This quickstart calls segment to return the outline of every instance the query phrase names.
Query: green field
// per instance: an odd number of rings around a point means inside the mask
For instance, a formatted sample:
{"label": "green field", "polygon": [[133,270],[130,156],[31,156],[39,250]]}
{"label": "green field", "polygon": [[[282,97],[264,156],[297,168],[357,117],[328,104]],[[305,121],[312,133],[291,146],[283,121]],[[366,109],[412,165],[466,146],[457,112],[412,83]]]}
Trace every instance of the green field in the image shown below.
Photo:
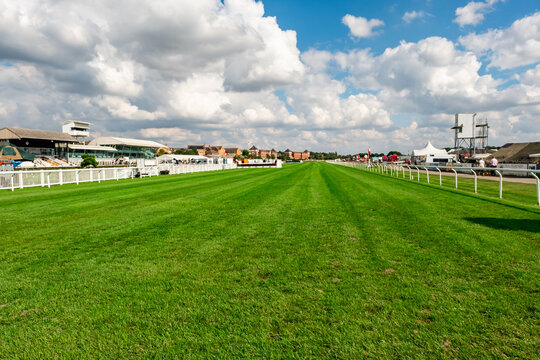
{"label": "green field", "polygon": [[2,227],[0,234],[0,358],[287,358],[466,359],[471,358],[537,358],[540,349],[539,316],[540,294],[540,211],[537,206],[499,200],[325,163],[307,163],[276,169],[247,169],[160,177],[0,192]]}

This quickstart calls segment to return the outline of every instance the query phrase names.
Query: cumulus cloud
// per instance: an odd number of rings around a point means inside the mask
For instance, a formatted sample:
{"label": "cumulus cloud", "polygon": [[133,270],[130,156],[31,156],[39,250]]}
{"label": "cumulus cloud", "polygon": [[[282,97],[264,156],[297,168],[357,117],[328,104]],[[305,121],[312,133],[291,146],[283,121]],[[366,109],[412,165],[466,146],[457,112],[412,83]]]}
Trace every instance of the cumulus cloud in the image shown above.
{"label": "cumulus cloud", "polygon": [[413,20],[422,18],[426,16],[427,14],[423,11],[413,11],[415,10],[409,12],[405,12],[402,18],[406,23],[411,23]]}
{"label": "cumulus cloud", "polygon": [[480,23],[484,20],[484,15],[489,12],[493,10],[493,5],[494,5],[501,0],[487,0],[484,2],[469,2],[466,6],[458,8],[455,10],[456,17],[453,22],[457,23],[461,27],[468,25],[476,25]]}
{"label": "cumulus cloud", "polygon": [[[528,139],[538,133],[537,122],[540,102],[538,53],[538,13],[517,21],[511,27],[462,37],[459,45],[443,37],[431,37],[415,42],[402,42],[379,53],[363,47],[341,52],[313,49],[299,53],[295,31],[280,29],[276,18],[265,16],[263,3],[252,0],[162,0],[153,2],[125,0],[88,2],[77,0],[66,2],[48,0],[0,1],[0,83],[0,123],[8,125],[57,130],[66,118],[93,122],[95,133],[149,138],[177,146],[198,142],[245,146],[252,144],[265,147],[351,152],[375,146],[407,150],[411,143],[422,145],[428,137],[442,146],[450,143],[452,114],[459,111],[484,112],[493,118],[492,129],[497,141],[521,136]],[[523,63],[531,67],[515,78],[517,83],[500,90],[508,79],[498,80],[481,70],[483,60],[504,70]],[[354,37],[372,36],[375,27],[384,25],[382,21],[346,15],[343,19]],[[419,19],[421,12],[411,12],[403,21]],[[510,122],[512,126],[511,136],[503,130]]]}
{"label": "cumulus cloud", "polygon": [[464,111],[475,102],[482,101],[482,97],[494,94],[499,83],[489,75],[478,75],[481,64],[473,53],[458,51],[452,41],[439,37],[431,37],[415,43],[402,42],[398,47],[386,49],[380,56],[374,56],[366,52],[352,52],[348,54],[340,54],[340,63],[352,76],[348,79],[358,86],[368,86],[368,90],[379,91],[379,99],[383,100],[393,112],[414,112],[418,113],[451,112]]}
{"label": "cumulus cloud", "polygon": [[342,23],[347,26],[350,30],[350,34],[354,37],[360,38],[364,38],[369,37],[374,35],[373,28],[383,26],[384,22],[378,19],[371,19],[369,20],[363,17],[356,17],[352,15],[348,14],[342,18]]}
{"label": "cumulus cloud", "polygon": [[540,11],[534,14],[517,20],[507,29],[493,29],[481,34],[473,33],[459,38],[459,41],[464,47],[480,56],[487,56],[491,66],[497,67],[501,69],[509,69],[525,65],[533,64],[540,61]]}

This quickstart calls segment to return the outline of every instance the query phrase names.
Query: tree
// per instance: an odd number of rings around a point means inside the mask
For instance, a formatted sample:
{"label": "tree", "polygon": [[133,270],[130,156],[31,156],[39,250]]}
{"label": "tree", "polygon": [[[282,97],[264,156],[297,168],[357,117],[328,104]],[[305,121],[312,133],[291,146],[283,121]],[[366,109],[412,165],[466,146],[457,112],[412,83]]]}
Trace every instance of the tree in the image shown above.
{"label": "tree", "polygon": [[89,167],[87,166],[97,167],[98,165],[97,161],[95,160],[95,156],[91,154],[82,154],[82,159],[83,159],[80,165],[82,167]]}
{"label": "tree", "polygon": [[243,156],[245,157],[249,156],[249,150],[243,150],[242,153]]}
{"label": "tree", "polygon": [[179,155],[198,155],[198,153],[196,149],[178,149],[174,151],[174,154]]}
{"label": "tree", "polygon": [[387,155],[388,156],[395,154],[399,156],[402,156],[402,153],[398,151],[389,151]]}

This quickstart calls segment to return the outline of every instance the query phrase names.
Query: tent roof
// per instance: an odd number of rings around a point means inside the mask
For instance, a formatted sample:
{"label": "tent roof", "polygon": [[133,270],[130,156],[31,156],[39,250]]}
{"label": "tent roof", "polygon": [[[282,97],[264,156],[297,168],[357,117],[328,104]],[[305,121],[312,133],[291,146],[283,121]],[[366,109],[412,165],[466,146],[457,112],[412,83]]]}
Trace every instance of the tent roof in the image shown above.
{"label": "tent roof", "polygon": [[448,153],[446,150],[442,149],[435,148],[429,140],[425,147],[421,149],[417,149],[413,150],[412,156],[418,156],[437,155],[448,155]]}
{"label": "tent roof", "polygon": [[76,143],[78,142],[75,138],[70,135],[65,133],[52,131],[42,130],[38,130],[21,128],[9,127],[5,127],[0,130],[0,139],[35,139],[48,140],[60,142],[67,142]]}
{"label": "tent roof", "polygon": [[157,149],[162,147],[166,147],[166,146],[157,142],[148,140],[141,140],[129,138],[113,137],[101,137],[91,140],[90,145],[119,145],[140,147],[153,148]]}

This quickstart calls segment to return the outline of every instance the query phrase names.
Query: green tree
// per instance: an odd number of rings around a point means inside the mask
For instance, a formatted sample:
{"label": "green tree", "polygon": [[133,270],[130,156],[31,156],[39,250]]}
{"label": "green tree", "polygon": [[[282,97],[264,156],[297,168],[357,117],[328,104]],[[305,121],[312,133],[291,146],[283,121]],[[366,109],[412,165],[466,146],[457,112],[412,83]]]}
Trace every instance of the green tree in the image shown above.
{"label": "green tree", "polygon": [[402,153],[398,151],[389,151],[387,155],[388,156],[395,154],[399,156],[402,156]]}
{"label": "green tree", "polygon": [[83,159],[80,165],[82,167],[86,167],[90,166],[94,167],[98,167],[98,164],[96,160],[94,155],[90,154],[82,154],[82,159]]}
{"label": "green tree", "polygon": [[174,151],[174,154],[179,155],[198,155],[198,153],[196,149],[178,149]]}
{"label": "green tree", "polygon": [[249,150],[242,150],[242,155],[245,157],[249,156]]}

